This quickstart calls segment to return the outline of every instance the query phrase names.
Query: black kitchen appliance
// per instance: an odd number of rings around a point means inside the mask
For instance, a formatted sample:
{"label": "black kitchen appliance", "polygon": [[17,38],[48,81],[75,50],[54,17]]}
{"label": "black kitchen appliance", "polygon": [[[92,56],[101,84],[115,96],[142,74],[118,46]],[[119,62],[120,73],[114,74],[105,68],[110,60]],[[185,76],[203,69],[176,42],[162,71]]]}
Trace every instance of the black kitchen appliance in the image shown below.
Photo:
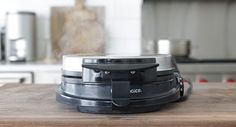
{"label": "black kitchen appliance", "polygon": [[62,103],[72,105],[77,107],[78,111],[82,112],[97,113],[133,113],[154,111],[159,110],[161,105],[166,103],[173,102],[183,99],[184,89],[183,79],[180,74],[174,60],[171,55],[153,55],[131,56],[92,56],[70,55],[65,55],[63,58],[62,81],[58,89],[56,100]]}

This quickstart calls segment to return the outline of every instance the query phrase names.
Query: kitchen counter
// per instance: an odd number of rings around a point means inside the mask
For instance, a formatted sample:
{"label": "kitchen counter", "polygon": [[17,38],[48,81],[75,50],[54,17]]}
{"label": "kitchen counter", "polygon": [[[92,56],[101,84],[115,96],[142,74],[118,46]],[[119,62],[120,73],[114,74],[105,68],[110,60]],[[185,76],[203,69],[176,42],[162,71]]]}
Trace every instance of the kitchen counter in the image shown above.
{"label": "kitchen counter", "polygon": [[203,81],[201,80],[205,80],[208,82],[236,82],[236,63],[180,63],[179,62],[178,67],[183,77],[192,81],[199,82]]}
{"label": "kitchen counter", "polygon": [[[222,72],[231,73],[236,73],[236,70],[231,68],[236,68],[236,63],[178,63],[178,67],[181,72],[186,73],[206,73],[204,72],[213,73],[224,73]],[[12,63],[0,62],[0,72],[3,71],[60,71],[62,67],[61,63],[52,63],[36,62],[18,63]]]}
{"label": "kitchen counter", "polygon": [[55,93],[57,85],[26,85],[10,84],[0,87],[0,126],[2,127],[6,126],[17,127],[58,127],[71,126],[69,127],[87,126],[91,127],[94,126],[98,127],[111,126],[129,126],[136,127],[155,126],[182,127],[189,126],[193,127],[206,126],[219,126],[223,127],[236,126],[236,84],[226,84],[218,83],[198,84],[194,83],[193,95],[186,101],[181,103],[173,103],[166,105],[160,111],[148,113],[115,115],[104,115],[80,113],[75,111],[75,109],[63,106],[55,101]]}
{"label": "kitchen counter", "polygon": [[236,73],[236,63],[178,63],[178,67],[181,72],[184,73]]}
{"label": "kitchen counter", "polygon": [[[223,82],[232,81],[236,82],[236,70],[233,68],[236,68],[236,63],[178,63],[178,67],[182,75],[186,78],[192,81],[198,82],[202,79],[206,79],[210,82]],[[50,64],[42,62],[37,62],[17,63],[8,63],[0,62],[0,76],[1,74],[10,73],[22,73],[29,72],[33,74],[33,77],[36,84],[58,83],[61,81],[61,71],[62,67],[61,63],[50,63]]]}
{"label": "kitchen counter", "polygon": [[50,63],[38,62],[33,62],[19,63],[21,62],[17,63],[10,63],[0,62],[0,72],[4,72],[5,71],[9,72],[10,71],[15,71],[13,72],[18,71],[60,71],[62,66],[61,65],[60,63],[52,63],[48,64]]}

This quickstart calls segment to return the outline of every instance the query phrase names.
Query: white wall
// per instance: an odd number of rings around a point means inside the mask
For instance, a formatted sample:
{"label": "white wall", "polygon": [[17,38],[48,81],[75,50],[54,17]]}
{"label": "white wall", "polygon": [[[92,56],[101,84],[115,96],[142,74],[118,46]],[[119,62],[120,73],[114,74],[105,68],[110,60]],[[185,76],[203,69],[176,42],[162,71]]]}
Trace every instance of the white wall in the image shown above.
{"label": "white wall", "polygon": [[108,35],[107,52],[110,53],[140,53],[141,51],[141,10],[142,0],[87,0],[87,5],[94,6],[92,5],[104,6],[106,10],[105,14],[106,16],[105,23],[105,27],[108,34]]}
{"label": "white wall", "polygon": [[[108,35],[107,38],[107,53],[140,53],[141,49],[141,8],[142,0],[86,0],[86,4],[90,6],[105,6],[105,29]],[[37,34],[38,52],[38,56],[43,57],[45,52],[45,46],[46,40],[50,39],[50,6],[74,6],[74,0],[15,0],[0,0],[0,26],[4,25],[5,17],[5,13],[8,11],[17,11],[21,10],[28,11],[33,11],[37,13]]]}

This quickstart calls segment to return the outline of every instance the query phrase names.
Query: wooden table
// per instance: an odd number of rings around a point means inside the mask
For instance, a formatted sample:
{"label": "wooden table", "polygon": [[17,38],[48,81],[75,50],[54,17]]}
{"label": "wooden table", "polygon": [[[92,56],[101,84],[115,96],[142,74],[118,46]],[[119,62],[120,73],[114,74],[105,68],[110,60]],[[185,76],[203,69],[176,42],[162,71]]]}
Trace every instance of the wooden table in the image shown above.
{"label": "wooden table", "polygon": [[151,126],[155,127],[160,126],[174,127],[199,126],[215,127],[218,126],[223,127],[236,126],[236,84],[230,84],[213,83],[209,84],[194,84],[194,89],[193,94],[187,101],[180,103],[172,103],[162,108],[161,111],[149,113],[122,115],[103,115],[80,113],[72,109],[63,106],[55,101],[55,97],[56,85],[13,85],[11,84],[0,87],[0,127],[11,127],[9,126],[18,127],[37,127],[41,126],[46,127],[73,127],[86,126],[90,127],[94,126],[99,127],[110,126],[114,127],[119,126],[125,127],[126,126],[138,127]]}

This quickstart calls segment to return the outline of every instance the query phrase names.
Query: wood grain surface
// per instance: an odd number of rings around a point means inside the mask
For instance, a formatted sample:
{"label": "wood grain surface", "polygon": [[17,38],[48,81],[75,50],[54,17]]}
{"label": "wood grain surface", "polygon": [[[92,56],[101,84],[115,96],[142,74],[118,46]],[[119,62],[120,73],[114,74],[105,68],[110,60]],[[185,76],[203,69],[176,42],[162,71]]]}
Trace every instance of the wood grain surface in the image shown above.
{"label": "wood grain surface", "polygon": [[[50,22],[51,28],[50,26],[51,34],[52,47],[55,54],[60,56],[60,55],[62,52],[62,50],[59,43],[63,35],[66,34],[64,30],[66,22],[68,22],[66,18],[68,14],[69,14],[74,10],[75,12],[74,6],[55,6],[51,7],[51,18]],[[86,6],[86,10],[87,9],[95,13],[96,15],[97,20],[100,24],[104,25],[105,15],[104,11],[104,7],[94,6]],[[91,25],[91,29],[93,29],[92,27]]]}
{"label": "wood grain surface", "polygon": [[179,103],[173,103],[163,106],[161,110],[156,112],[136,114],[110,115],[104,115],[80,113],[72,108],[66,107],[56,102],[55,99],[56,85],[14,85],[10,84],[0,87],[0,127],[71,127],[78,127],[82,126],[97,127],[111,126],[115,127],[120,126],[124,127],[125,126],[138,127],[151,126],[155,127],[159,126],[174,127],[174,126],[181,127],[185,127],[189,126],[194,127],[205,126],[210,127],[214,127],[218,126],[223,127],[236,126],[236,84],[227,84],[214,83],[210,84],[206,84],[202,85],[198,84],[194,84],[193,94],[187,101]]}
{"label": "wood grain surface", "polygon": [[64,6],[65,7],[51,7],[51,22],[50,26],[51,24],[50,30],[51,28],[51,39],[54,52],[55,50],[58,54],[59,53],[61,49],[60,50],[59,44],[58,44],[60,40],[62,35],[63,35],[63,28],[65,24],[66,20],[66,15],[65,17],[66,13],[67,13],[72,10],[72,7],[68,7]]}

